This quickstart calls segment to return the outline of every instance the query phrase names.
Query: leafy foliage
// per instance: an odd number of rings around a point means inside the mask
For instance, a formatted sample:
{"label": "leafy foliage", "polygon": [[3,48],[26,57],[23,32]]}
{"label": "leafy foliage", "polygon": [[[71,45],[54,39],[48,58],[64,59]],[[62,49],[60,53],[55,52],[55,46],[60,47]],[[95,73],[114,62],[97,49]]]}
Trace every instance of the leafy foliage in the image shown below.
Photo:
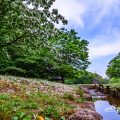
{"label": "leafy foliage", "polygon": [[85,40],[80,39],[82,38],[77,37],[77,33],[73,30],[66,30],[65,28],[59,29],[55,27],[54,23],[59,23],[60,21],[64,24],[67,24],[67,20],[61,15],[59,13],[57,9],[50,9],[54,1],[55,0],[0,0],[0,5],[1,3],[0,10],[0,74],[6,74],[20,76],[28,77],[45,78],[51,78],[59,75],[62,79],[62,83],[67,78],[74,78],[76,72],[82,70],[86,70],[89,64],[88,57],[88,42]]}
{"label": "leafy foliage", "polygon": [[96,73],[92,73],[85,70],[78,70],[80,71],[75,71],[74,76],[74,78],[70,79],[72,78],[68,78],[65,82],[67,84],[93,84],[94,82],[94,80],[98,82],[96,83],[100,83],[104,84],[108,82],[108,81],[102,78],[102,76],[101,76]]}
{"label": "leafy foliage", "polygon": [[[54,1],[55,0],[40,0],[42,1],[37,0],[33,1],[34,0],[0,0],[0,5],[1,3],[0,10],[0,47],[4,47],[12,44],[18,42],[26,40],[29,41],[33,41],[37,39],[42,39],[40,40],[44,41],[48,38],[51,33],[55,33],[54,28],[55,30],[53,23],[56,22],[58,23],[61,20],[65,25],[67,22],[63,16],[58,13],[57,10],[53,9],[51,13],[49,9],[50,8]],[[48,19],[49,17],[49,21]],[[42,9],[39,9],[40,8]]]}
{"label": "leafy foliage", "polygon": [[64,93],[63,98],[66,99],[74,101],[73,100],[75,99],[73,95],[69,93]]}
{"label": "leafy foliage", "polygon": [[115,83],[120,83],[120,78],[111,78],[110,80],[110,84]]}
{"label": "leafy foliage", "polygon": [[13,67],[8,67],[2,70],[2,74],[6,74],[11,75],[12,74],[18,76],[25,76],[26,72],[25,70],[24,72],[24,70],[20,68],[16,68],[15,66],[11,66]]}
{"label": "leafy foliage", "polygon": [[32,115],[30,114],[31,115],[27,115],[23,112],[18,112],[16,116],[14,116],[12,120],[21,120],[19,119],[27,120],[31,120],[32,119]]}
{"label": "leafy foliage", "polygon": [[111,60],[108,66],[108,70],[107,68],[106,73],[109,77],[110,78],[120,78],[120,53],[118,53],[118,54],[115,58]]}

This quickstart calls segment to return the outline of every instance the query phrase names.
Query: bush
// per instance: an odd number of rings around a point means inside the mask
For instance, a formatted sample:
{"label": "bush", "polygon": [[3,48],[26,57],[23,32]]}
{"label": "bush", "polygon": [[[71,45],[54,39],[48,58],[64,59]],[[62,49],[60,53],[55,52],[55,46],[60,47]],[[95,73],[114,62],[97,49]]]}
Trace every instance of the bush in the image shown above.
{"label": "bush", "polygon": [[111,78],[110,81],[110,83],[120,83],[120,78]]}
{"label": "bush", "polygon": [[99,80],[99,83],[102,84],[108,84],[109,82],[109,80],[107,79],[102,79],[104,80]]}
{"label": "bush", "polygon": [[26,72],[26,71],[20,68],[17,68],[14,66],[10,67],[8,67],[2,70],[1,71],[2,74],[5,74],[19,76],[25,76]]}
{"label": "bush", "polygon": [[32,70],[28,70],[27,72],[26,70],[26,77],[39,78],[39,75]]}
{"label": "bush", "polygon": [[6,60],[0,60],[0,68],[1,70],[9,66],[12,66],[14,63],[10,61]]}
{"label": "bush", "polygon": [[22,59],[24,58],[20,58],[16,60],[15,63],[17,67],[27,70],[35,69],[37,66],[37,62],[34,60],[29,59],[31,58],[26,58]]}
{"label": "bush", "polygon": [[40,59],[39,57],[39,59],[36,57],[31,57],[33,56],[29,57],[21,58],[16,59],[15,64],[17,67],[22,69],[26,71],[26,77],[39,78],[46,78],[47,77],[49,73],[46,68],[47,68],[47,64],[49,63],[45,63],[44,60]]}

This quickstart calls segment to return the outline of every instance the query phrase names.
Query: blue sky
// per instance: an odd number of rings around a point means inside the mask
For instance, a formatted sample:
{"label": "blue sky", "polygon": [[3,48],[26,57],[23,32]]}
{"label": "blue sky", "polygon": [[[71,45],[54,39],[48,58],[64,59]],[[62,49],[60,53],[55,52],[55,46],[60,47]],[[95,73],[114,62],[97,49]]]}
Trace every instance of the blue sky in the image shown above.
{"label": "blue sky", "polygon": [[[56,1],[53,6],[53,8],[57,8],[58,9],[60,14],[62,14],[69,22],[67,26],[64,26],[69,29],[73,29],[73,28],[78,32],[78,36],[89,41],[89,60],[93,63],[89,66],[88,70],[92,72],[96,72],[104,77],[106,76],[105,73],[107,66],[110,60],[116,56],[119,51],[120,53],[120,0],[56,0]],[[59,27],[63,27],[62,24],[60,24],[56,26]]]}

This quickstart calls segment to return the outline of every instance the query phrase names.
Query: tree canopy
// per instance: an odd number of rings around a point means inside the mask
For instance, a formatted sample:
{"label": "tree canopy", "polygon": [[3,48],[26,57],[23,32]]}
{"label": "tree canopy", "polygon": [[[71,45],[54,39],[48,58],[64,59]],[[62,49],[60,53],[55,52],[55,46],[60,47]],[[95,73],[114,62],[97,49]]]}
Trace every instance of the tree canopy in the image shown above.
{"label": "tree canopy", "polygon": [[55,1],[53,0],[0,0],[0,48],[6,46],[7,46],[20,41],[29,40],[42,39],[42,41],[46,41],[47,38],[48,40],[49,34],[55,33],[55,29],[53,23],[59,23],[60,20],[61,22],[62,20],[63,24],[67,24],[67,20],[65,20],[63,16],[58,13],[58,10],[54,9],[53,9],[50,11],[49,9],[53,3]]}
{"label": "tree canopy", "polygon": [[0,0],[0,74],[7,74],[28,77],[36,77],[47,78],[55,76],[61,76],[63,80],[68,77],[74,77],[76,72],[82,70],[86,70],[89,64],[88,57],[88,47],[87,49],[88,44],[87,40],[81,39],[74,30],[68,30],[64,28],[60,29],[56,28],[54,24],[57,23],[62,22],[63,24],[67,24],[67,20],[61,15],[59,13],[57,9],[50,9],[54,1],[55,0]]}
{"label": "tree canopy", "polygon": [[118,55],[110,61],[107,69],[106,74],[107,74],[109,78],[120,78],[120,53],[118,53]]}

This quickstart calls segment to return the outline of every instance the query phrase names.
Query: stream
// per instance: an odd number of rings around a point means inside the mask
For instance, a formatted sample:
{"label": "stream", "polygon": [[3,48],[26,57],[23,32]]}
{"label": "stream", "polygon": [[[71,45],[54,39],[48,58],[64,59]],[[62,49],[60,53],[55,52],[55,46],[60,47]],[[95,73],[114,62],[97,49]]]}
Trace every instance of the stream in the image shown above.
{"label": "stream", "polygon": [[104,93],[99,92],[94,89],[90,89],[89,91],[91,94],[93,99],[95,99],[94,106],[95,104],[95,109],[103,118],[103,120],[120,120],[120,100],[109,96],[102,94]]}

